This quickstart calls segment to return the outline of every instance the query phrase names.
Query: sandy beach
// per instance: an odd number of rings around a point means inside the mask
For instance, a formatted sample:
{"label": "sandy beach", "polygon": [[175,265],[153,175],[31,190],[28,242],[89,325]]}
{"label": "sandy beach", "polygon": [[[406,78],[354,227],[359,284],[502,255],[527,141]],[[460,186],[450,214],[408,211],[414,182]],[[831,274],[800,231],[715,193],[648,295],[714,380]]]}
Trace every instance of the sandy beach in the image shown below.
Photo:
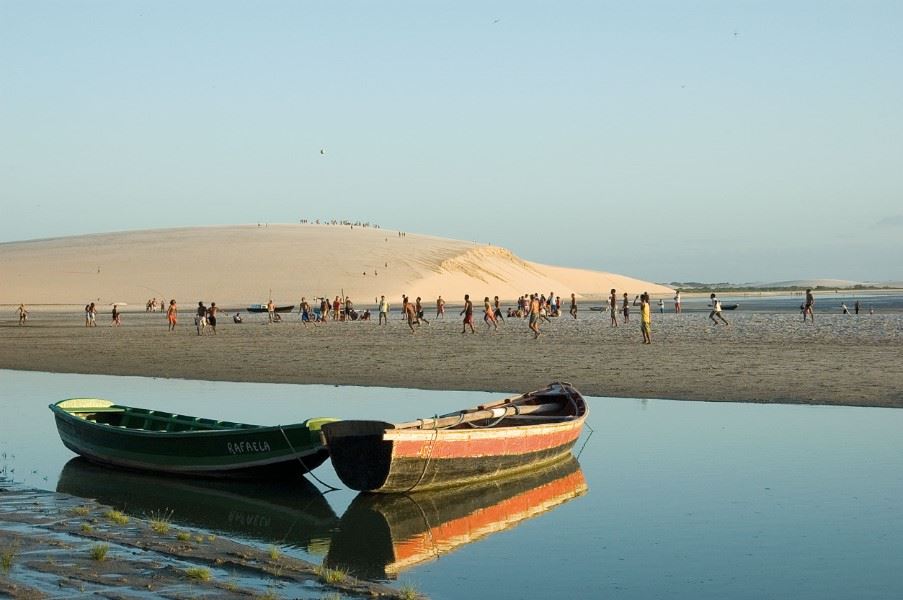
{"label": "sandy beach", "polygon": [[477,334],[462,334],[456,311],[450,311],[447,319],[421,326],[413,336],[395,311],[387,327],[373,322],[330,322],[324,325],[301,325],[295,313],[279,324],[266,324],[266,316],[248,316],[240,326],[223,317],[217,335],[197,336],[189,315],[183,314],[175,333],[169,334],[161,313],[125,312],[122,328],[109,327],[109,315],[100,315],[98,327],[87,329],[80,310],[34,310],[27,326],[19,326],[9,316],[0,323],[0,368],[7,369],[234,381],[332,384],[516,392],[539,387],[553,380],[568,380],[587,395],[692,400],[903,407],[903,373],[900,369],[903,314],[879,314],[862,316],[818,315],[816,325],[803,324],[797,314],[729,313],[730,327],[712,325],[704,313],[653,315],[653,345],[643,346],[636,316],[626,327],[610,328],[607,315],[582,310],[577,321],[565,316],[544,324],[542,337],[534,342],[524,320],[508,320],[493,334],[477,318]]}

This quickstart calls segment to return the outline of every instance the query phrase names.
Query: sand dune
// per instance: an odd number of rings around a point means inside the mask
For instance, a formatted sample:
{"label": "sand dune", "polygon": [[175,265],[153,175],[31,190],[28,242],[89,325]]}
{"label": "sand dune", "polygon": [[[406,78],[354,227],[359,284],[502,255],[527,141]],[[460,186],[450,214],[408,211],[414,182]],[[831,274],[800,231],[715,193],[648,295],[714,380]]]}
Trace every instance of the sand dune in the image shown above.
{"label": "sand dune", "polygon": [[670,288],[611,273],[556,267],[525,261],[504,248],[409,233],[401,238],[396,231],[371,228],[302,224],[273,224],[137,231],[4,243],[0,245],[0,303],[69,304],[124,302],[142,305],[148,298],[176,298],[183,303],[204,299],[224,306],[266,302],[271,292],[275,302],[297,304],[301,297],[333,296],[343,293],[365,306],[384,293],[396,305],[402,294],[422,297],[431,303],[438,295],[458,304],[466,293],[477,299],[497,295],[508,301],[528,292],[555,293],[567,298],[574,291],[580,299],[601,298],[611,287],[632,294],[647,291],[653,294],[670,294]]}

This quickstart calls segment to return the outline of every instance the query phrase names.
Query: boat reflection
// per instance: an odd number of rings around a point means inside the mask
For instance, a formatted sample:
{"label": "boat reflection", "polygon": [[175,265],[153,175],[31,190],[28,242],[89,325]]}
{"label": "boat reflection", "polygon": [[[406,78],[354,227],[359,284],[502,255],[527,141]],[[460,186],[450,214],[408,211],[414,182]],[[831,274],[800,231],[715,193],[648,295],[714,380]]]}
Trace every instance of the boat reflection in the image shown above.
{"label": "boat reflection", "polygon": [[334,512],[320,491],[305,479],[283,483],[170,478],[97,466],[81,458],[74,458],[64,466],[57,485],[57,491],[75,496],[90,498],[136,515],[171,513],[171,519],[174,524],[204,529],[227,535],[299,548],[316,555],[324,554],[329,545],[330,535],[338,520]]}
{"label": "boat reflection", "polygon": [[586,492],[588,488],[578,462],[571,454],[565,459],[536,472],[517,477],[450,489],[406,494],[359,494],[344,513],[334,534],[324,563],[331,568],[347,569],[356,576],[368,579],[391,579],[414,565],[431,560],[484,537],[510,528],[527,519],[538,516]]}

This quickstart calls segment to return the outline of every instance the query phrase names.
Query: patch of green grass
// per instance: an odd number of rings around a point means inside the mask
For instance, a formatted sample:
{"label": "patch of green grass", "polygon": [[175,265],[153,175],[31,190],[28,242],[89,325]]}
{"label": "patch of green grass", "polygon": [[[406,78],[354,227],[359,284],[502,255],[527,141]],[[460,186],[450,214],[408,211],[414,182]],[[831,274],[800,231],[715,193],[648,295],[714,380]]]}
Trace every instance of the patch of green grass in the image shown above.
{"label": "patch of green grass", "polygon": [[269,558],[274,561],[278,560],[281,556],[279,549],[275,545],[271,545],[268,552]]}
{"label": "patch of green grass", "polygon": [[78,506],[70,508],[69,511],[72,514],[76,516],[83,516],[81,517],[87,516],[90,512],[90,507],[83,505],[82,506]]}
{"label": "patch of green grass", "polygon": [[416,600],[421,597],[419,593],[413,585],[406,583],[401,586],[399,590],[399,595],[402,600]]}
{"label": "patch of green grass", "polygon": [[120,511],[112,509],[103,514],[107,519],[113,522],[118,525],[125,525],[129,523],[129,517]]}
{"label": "patch of green grass", "polygon": [[93,529],[94,529],[92,525],[88,523],[82,523],[80,527],[81,532],[85,533],[89,533],[93,531]]}
{"label": "patch of green grass", "polygon": [[17,546],[11,546],[0,550],[0,570],[7,573],[11,568],[17,553]]}
{"label": "patch of green grass", "polygon": [[93,560],[98,561],[104,561],[107,555],[109,549],[109,545],[104,543],[93,544],[89,550],[90,555]]}
{"label": "patch of green grass", "polygon": [[212,580],[212,575],[209,569],[201,567],[191,567],[184,570],[186,577],[192,580],[206,582]]}
{"label": "patch of green grass", "polygon": [[177,540],[182,541],[190,541],[191,539],[191,534],[187,532],[181,531],[182,532],[178,532],[176,536]]}
{"label": "patch of green grass", "polygon": [[162,535],[168,533],[171,523],[172,511],[156,511],[150,513],[148,516],[150,529],[155,532]]}
{"label": "patch of green grass", "polygon": [[316,573],[319,578],[324,582],[330,584],[335,584],[344,582],[348,578],[349,572],[341,568],[331,569],[322,565],[317,568]]}

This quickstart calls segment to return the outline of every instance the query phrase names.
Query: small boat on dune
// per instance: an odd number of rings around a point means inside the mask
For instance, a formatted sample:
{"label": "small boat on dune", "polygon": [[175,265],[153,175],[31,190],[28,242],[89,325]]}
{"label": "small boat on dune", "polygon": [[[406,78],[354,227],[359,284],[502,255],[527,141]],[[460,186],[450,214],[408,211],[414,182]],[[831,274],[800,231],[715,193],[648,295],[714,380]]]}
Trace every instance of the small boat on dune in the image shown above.
{"label": "small boat on dune", "polygon": [[486,480],[532,470],[559,459],[570,451],[580,435],[588,410],[582,395],[568,383],[556,382],[542,389],[438,417],[397,424],[375,421],[339,421],[323,424],[322,429],[335,471],[345,485],[355,490],[388,493],[408,492],[448,487]]}
{"label": "small boat on dune", "polygon": [[95,463],[108,466],[186,476],[248,478],[263,479],[302,475],[323,463],[329,455],[320,435],[321,426],[335,419],[317,418],[290,425],[263,426],[194,417],[153,410],[117,405],[109,401],[95,398],[74,398],[50,404],[62,443],[72,451]]}
{"label": "small boat on dune", "polygon": [[[246,310],[250,313],[264,313],[268,312],[267,305],[265,304],[251,304]],[[290,312],[294,309],[295,305],[282,305],[274,307],[274,312],[281,313]]]}

